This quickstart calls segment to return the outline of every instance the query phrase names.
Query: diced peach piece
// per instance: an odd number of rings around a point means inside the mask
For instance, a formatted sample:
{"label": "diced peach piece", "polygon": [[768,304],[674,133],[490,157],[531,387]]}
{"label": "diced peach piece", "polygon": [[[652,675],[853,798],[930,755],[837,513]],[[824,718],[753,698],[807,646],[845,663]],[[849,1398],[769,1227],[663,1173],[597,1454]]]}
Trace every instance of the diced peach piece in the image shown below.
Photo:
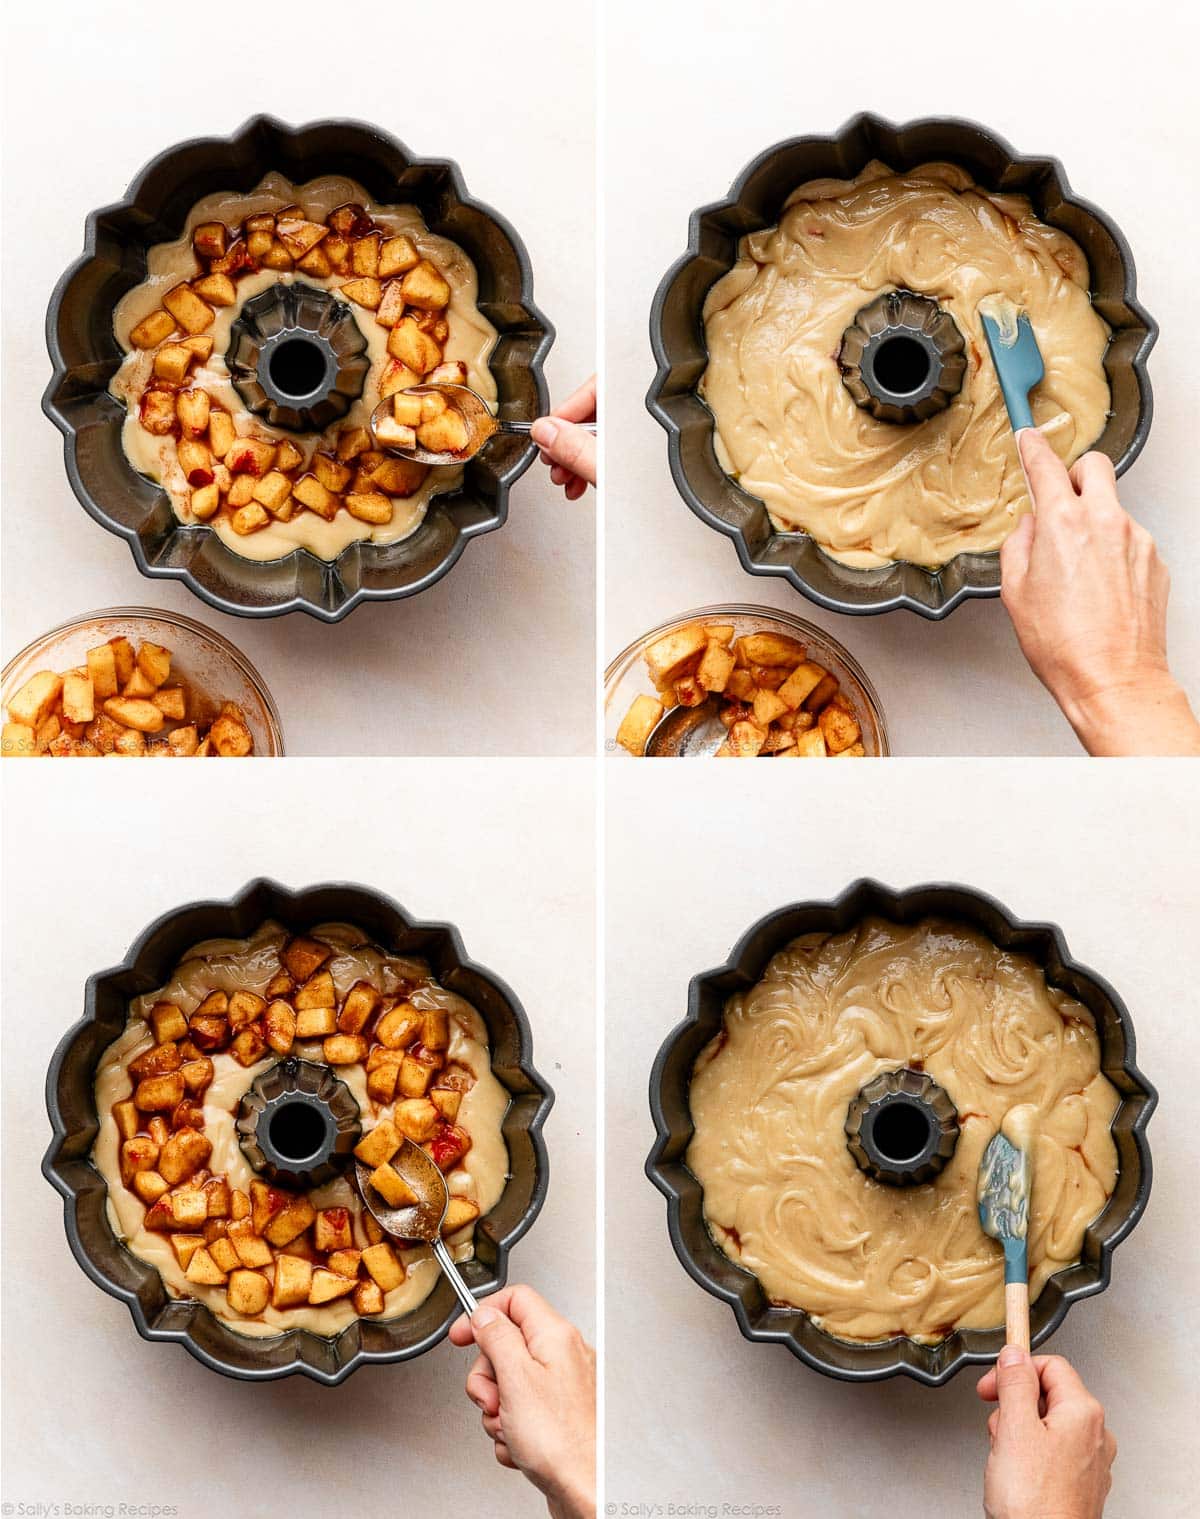
{"label": "diced peach piece", "polygon": [[344,491],[352,476],[352,471],[348,466],[337,461],[329,455],[317,452],[311,462],[312,471],[321,484],[330,492],[336,495]]}
{"label": "diced peach piece", "polygon": [[448,305],[451,293],[450,286],[433,264],[428,259],[421,259],[414,267],[405,273],[402,282],[402,289],[406,304],[426,310],[440,310]]}
{"label": "diced peach piece", "polygon": [[303,1258],[292,1255],[281,1255],[276,1258],[271,1303],[274,1308],[279,1309],[294,1307],[307,1303],[312,1284],[313,1272],[312,1264]]}
{"label": "diced peach piece", "polygon": [[354,428],[344,428],[338,433],[337,448],[337,458],[344,463],[371,449],[371,438],[368,429],[362,426]]}
{"label": "diced peach piece", "polygon": [[118,1133],[122,1140],[132,1139],[137,1133],[140,1126],[140,1120],[136,1106],[131,1100],[127,1099],[114,1103],[111,1111]]}
{"label": "diced peach piece", "polygon": [[182,1011],[176,1004],[164,1001],[157,1003],[152,1007],[149,1020],[157,1043],[161,1044],[183,1038],[187,1033],[187,1021]]}
{"label": "diced peach piece", "polygon": [[479,1215],[480,1211],[478,1204],[466,1198],[451,1195],[440,1231],[443,1237],[447,1237],[472,1224]]}
{"label": "diced peach piece", "polygon": [[212,1060],[206,1057],[201,1057],[186,1063],[181,1067],[180,1074],[189,1093],[194,1096],[203,1092],[212,1081],[214,1076],[214,1066]]}
{"label": "diced peach piece", "polygon": [[156,310],[134,326],[129,335],[129,341],[134,348],[145,350],[153,348],[170,336],[176,329],[177,323],[174,316],[163,310]]}
{"label": "diced peach piece", "polygon": [[270,1284],[262,1272],[238,1267],[230,1272],[227,1289],[227,1301],[230,1308],[244,1317],[256,1317],[262,1314],[267,1306],[270,1295]]}
{"label": "diced peach piece", "polygon": [[295,1037],[300,1040],[324,1039],[336,1033],[336,1009],[330,1006],[302,1010],[296,1014],[296,1024]]}
{"label": "diced peach piece", "polygon": [[321,971],[313,975],[299,988],[294,998],[294,1007],[300,1012],[315,1008],[336,1008],[336,993],[332,976],[328,971]]}
{"label": "diced peach piece", "polygon": [[208,427],[209,431],[209,448],[216,459],[225,459],[237,436],[235,425],[231,414],[223,409],[214,408],[210,406]]}
{"label": "diced peach piece", "polygon": [[265,1038],[255,1026],[247,1026],[237,1033],[230,1044],[230,1053],[237,1062],[245,1068],[249,1068],[264,1057],[269,1047]]}
{"label": "diced peach piece", "polygon": [[134,1176],[142,1171],[154,1170],[157,1166],[161,1147],[152,1139],[146,1136],[135,1136],[123,1142],[120,1152],[120,1169],[123,1182],[127,1187],[131,1185]]}
{"label": "diced peach piece", "polygon": [[402,1137],[391,1119],[384,1118],[360,1140],[354,1151],[355,1157],[373,1170],[389,1161],[401,1146]]}
{"label": "diced peach piece", "polygon": [[277,999],[268,1005],[264,1018],[266,1038],[269,1046],[279,1054],[286,1054],[290,1051],[296,1035],[296,1014],[287,1002]]}
{"label": "diced peach piece", "polygon": [[163,1148],[157,1168],[172,1187],[187,1180],[198,1170],[207,1164],[212,1154],[212,1142],[202,1133],[189,1128],[181,1130],[169,1138]]}
{"label": "diced peach piece", "polygon": [[269,1242],[278,1247],[286,1245],[307,1229],[315,1217],[315,1210],[306,1197],[296,1197],[289,1200],[279,1212],[274,1216],[264,1232]]}
{"label": "diced peach piece", "polygon": [[199,257],[206,259],[219,258],[224,256],[227,250],[228,235],[226,226],[217,220],[198,224],[193,230],[192,239],[193,249]]}
{"label": "diced peach piece", "polygon": [[458,1089],[434,1087],[429,1091],[429,1098],[439,1114],[446,1122],[453,1123],[457,1117],[461,1105],[462,1093]]}
{"label": "diced peach piece", "polygon": [[404,1049],[416,1041],[423,1024],[423,1014],[408,1002],[401,1004],[381,1017],[376,1027],[375,1036],[379,1043],[390,1049]]}
{"label": "diced peach piece", "polygon": [[408,236],[401,234],[385,239],[380,249],[378,272],[379,276],[386,279],[399,274],[405,274],[416,266],[420,257],[412,240]]}
{"label": "diced peach piece", "polygon": [[213,308],[186,283],[179,283],[163,296],[163,305],[185,332],[192,334],[203,333],[213,322],[216,316]]}
{"label": "diced peach piece", "polygon": [[356,1285],[353,1296],[353,1305],[356,1313],[361,1317],[371,1317],[384,1313],[384,1294],[377,1282],[359,1280]]}
{"label": "diced peach piece", "polygon": [[137,1107],[144,1112],[163,1112],[173,1110],[184,1097],[185,1086],[182,1074],[178,1071],[168,1074],[149,1077],[139,1082],[135,1089],[133,1099]]}
{"label": "diced peach piece", "polygon": [[389,1243],[385,1241],[370,1246],[362,1252],[362,1264],[373,1280],[385,1295],[404,1282],[406,1274],[404,1266]]}
{"label": "diced peach piece", "polygon": [[261,1236],[254,1234],[246,1221],[231,1224],[228,1231],[228,1237],[238,1256],[241,1266],[251,1269],[269,1266],[274,1258],[270,1246]]}
{"label": "diced peach piece", "polygon": [[170,1240],[180,1266],[186,1269],[196,1251],[203,1246],[204,1242],[203,1236],[199,1234],[188,1234],[176,1233],[171,1235]]}
{"label": "diced peach piece", "polygon": [[193,358],[192,351],[182,344],[166,344],[154,355],[153,372],[155,376],[170,385],[180,385],[184,381]]}
{"label": "diced peach piece", "polygon": [[349,1065],[359,1063],[365,1060],[367,1053],[367,1042],[361,1035],[351,1035],[338,1033],[325,1038],[323,1046],[323,1057],[329,1065]]}
{"label": "diced peach piece", "polygon": [[331,522],[338,511],[339,499],[326,488],[314,474],[304,474],[292,488],[295,498],[304,506]]}
{"label": "diced peach piece", "polygon": [[308,1302],[315,1306],[351,1294],[356,1284],[355,1279],[341,1276],[323,1268],[318,1268],[314,1271]]}
{"label": "diced peach piece", "polygon": [[369,310],[377,310],[382,299],[382,290],[379,280],[375,278],[356,278],[340,286],[338,292],[347,299]]}
{"label": "diced peach piece", "polygon": [[394,507],[388,496],[378,492],[349,493],[342,499],[347,511],[356,519],[375,525],[385,525],[391,521],[394,514]]}
{"label": "diced peach piece", "polygon": [[309,980],[330,959],[333,952],[331,947],[319,941],[301,935],[291,939],[284,948],[281,958],[288,974],[297,985]]}
{"label": "diced peach piece", "polygon": [[324,1253],[351,1248],[353,1243],[349,1210],[344,1207],[331,1207],[318,1210],[314,1224],[313,1242],[317,1251]]}
{"label": "diced peach piece", "polygon": [[233,475],[248,474],[261,478],[270,468],[276,453],[276,445],[257,438],[239,437],[226,454],[225,463]]}
{"label": "diced peach piece", "polygon": [[194,281],[192,288],[195,294],[211,305],[219,308],[234,305],[237,299],[236,288],[231,278],[225,273],[215,272]]}
{"label": "diced peach piece", "polygon": [[440,1117],[433,1102],[424,1096],[415,1098],[406,1098],[396,1103],[393,1118],[396,1129],[407,1138],[419,1143],[429,1139],[435,1132]]}
{"label": "diced peach piece", "polygon": [[173,1223],[177,1228],[188,1230],[203,1227],[207,1216],[207,1201],[203,1193],[197,1189],[184,1188],[161,1200],[169,1203]]}

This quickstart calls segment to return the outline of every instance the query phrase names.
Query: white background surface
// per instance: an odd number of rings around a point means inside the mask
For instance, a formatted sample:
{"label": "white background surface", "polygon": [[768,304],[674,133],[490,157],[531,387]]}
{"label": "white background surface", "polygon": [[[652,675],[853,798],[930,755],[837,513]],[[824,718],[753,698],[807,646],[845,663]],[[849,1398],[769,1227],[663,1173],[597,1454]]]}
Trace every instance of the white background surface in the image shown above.
{"label": "white background surface", "polygon": [[516,1474],[499,1468],[462,1387],[473,1354],[443,1343],[407,1365],[362,1369],[335,1390],[296,1377],[256,1387],[210,1373],[178,1347],[140,1340],[125,1307],[96,1288],[76,1264],[64,1239],[61,1200],[37,1172],[50,1133],[42,1095],[46,1069],[59,1038],[80,1015],[86,976],[120,961],[134,937],[160,912],[203,896],[229,897],[257,873],[297,886],[339,878],[379,887],[417,916],[455,922],[470,955],[508,981],[524,1004],[533,1031],[535,1064],[557,1092],[546,1130],[552,1181],[544,1209],[510,1258],[510,1281],[529,1281],[592,1336],[594,1293],[594,1076],[593,800],[591,768],[576,762],[397,762],[371,770],[372,806],[355,820],[312,801],[337,786],[337,766],[317,763],[207,767],[180,808],[177,785],[160,767],[111,767],[104,806],[97,806],[92,767],[6,766],[4,1104],[4,1498],[9,1502],[174,1503],[177,1519],[366,1513],[434,1516],[470,1494],[462,1511],[519,1519],[545,1512],[539,1496]]}
{"label": "white background surface", "polygon": [[[362,606],[336,627],[299,614],[257,622],[218,614],[179,584],[141,577],[126,544],[88,519],[65,481],[61,437],[39,408],[51,372],[42,334],[47,302],[59,274],[79,256],[87,212],[117,200],[147,159],[192,135],[227,135],[255,112],[272,112],[291,124],[340,115],[375,122],[419,154],[457,159],[471,194],[505,214],[526,244],[535,274],[535,299],[559,332],[546,368],[553,402],[562,401],[594,368],[593,44],[591,6],[523,0],[519,27],[474,0],[437,15],[459,31],[444,57],[426,64],[409,47],[403,13],[294,0],[284,7],[242,5],[225,12],[123,1],[43,0],[9,9],[5,112],[4,353],[4,660],[65,617],[112,605],[170,606],[219,629],[250,657],[277,698],[289,754],[566,754],[592,751],[595,497],[570,505],[537,464],[513,488],[507,526],[470,543],[454,570],[433,588],[405,602]],[[505,88],[497,67],[528,86]],[[378,51],[381,29],[393,44]]]}
{"label": "white background surface", "polygon": [[1184,1519],[1194,1513],[1200,1454],[1194,1438],[1195,1369],[1200,1343],[1195,1307],[1197,1231],[1194,1191],[1195,1090],[1200,1041],[1195,1015],[1195,933],[1200,907],[1194,864],[1200,839],[1194,768],[1183,762],[1042,767],[1035,777],[1023,763],[904,763],[873,768],[871,804],[841,767],[823,767],[815,805],[798,810],[786,779],[767,775],[752,795],[735,796],[720,767],[607,767],[607,1278],[608,1502],[619,1505],[685,1503],[778,1505],[779,1519],[920,1519],[981,1513],[987,1418],[968,1368],[943,1389],[926,1389],[906,1378],[853,1387],[812,1372],[783,1348],[743,1341],[731,1311],[688,1278],[668,1242],[665,1200],[641,1173],[652,1139],[646,1080],[660,1043],[685,1013],[689,977],[724,962],[736,939],[766,912],[790,901],[831,898],[861,874],[901,887],[941,878],[991,892],[1018,916],[1059,922],[1073,955],[1114,984],[1131,1008],[1139,1065],[1161,1095],[1148,1132],[1155,1173],[1148,1211],[1113,1256],[1113,1281],[1105,1293],[1076,1304],[1046,1348],[1070,1357],[1103,1404],[1119,1445],[1110,1515]]}
{"label": "white background surface", "polygon": [[690,514],[669,477],[665,434],[643,407],[654,369],[648,336],[649,307],[659,280],[686,247],[690,211],[720,198],[748,160],[793,134],[830,134],[860,109],[897,121],[938,113],[971,117],[1003,135],[1020,152],[1059,156],[1077,193],[1101,206],[1122,228],[1135,254],[1140,297],[1163,330],[1149,363],[1156,417],[1144,452],[1121,483],[1122,502],[1155,534],[1174,576],[1170,624],[1172,667],[1200,704],[1200,527],[1196,511],[1195,247],[1200,227],[1193,187],[1200,142],[1197,113],[1182,106],[1194,96],[1195,11],[1156,0],[1131,8],[1108,0],[1060,6],[1018,0],[1001,8],[967,5],[906,17],[881,0],[815,7],[782,0],[609,1],[605,157],[605,316],[609,445],[607,453],[607,661],[651,626],[694,607],[731,600],[786,607],[828,629],[858,658],[879,692],[896,754],[1071,754],[1077,741],[1025,665],[999,600],[966,604],[938,625],[908,613],[857,619],[824,612],[785,584],[742,572],[732,543]]}

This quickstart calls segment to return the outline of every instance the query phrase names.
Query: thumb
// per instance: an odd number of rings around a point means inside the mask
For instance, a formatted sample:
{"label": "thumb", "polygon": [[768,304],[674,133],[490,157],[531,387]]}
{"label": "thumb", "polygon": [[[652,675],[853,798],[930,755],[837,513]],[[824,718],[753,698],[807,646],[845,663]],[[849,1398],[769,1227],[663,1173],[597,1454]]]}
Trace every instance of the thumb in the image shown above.
{"label": "thumb", "polygon": [[1067,470],[1044,435],[1035,428],[1026,428],[1016,434],[1017,446],[1035,509],[1039,510],[1074,497],[1076,493]]}
{"label": "thumb", "polygon": [[1016,1346],[1006,1344],[998,1358],[996,1378],[999,1404],[997,1439],[1002,1440],[1009,1438],[1024,1439],[1030,1430],[1040,1424],[1039,1408],[1040,1384],[1038,1374],[1028,1353]]}
{"label": "thumb", "polygon": [[471,1324],[476,1345],[489,1359],[499,1382],[520,1370],[531,1358],[523,1333],[515,1322],[495,1306],[484,1304],[472,1315]]}
{"label": "thumb", "polygon": [[531,430],[533,439],[552,461],[591,483],[595,484],[595,455],[596,445],[594,437],[581,426],[563,419],[546,417],[536,420]]}

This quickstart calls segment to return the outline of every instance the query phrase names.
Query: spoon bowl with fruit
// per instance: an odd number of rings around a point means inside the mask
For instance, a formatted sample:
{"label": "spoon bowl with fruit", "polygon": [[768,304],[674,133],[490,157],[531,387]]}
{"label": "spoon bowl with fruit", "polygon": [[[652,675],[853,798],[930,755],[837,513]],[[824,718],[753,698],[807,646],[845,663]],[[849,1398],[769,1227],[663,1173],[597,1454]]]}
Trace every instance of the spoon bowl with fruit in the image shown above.
{"label": "spoon bowl with fruit", "polygon": [[[427,1244],[467,1314],[474,1314],[479,1303],[463,1279],[440,1234],[449,1204],[449,1194],[442,1171],[432,1157],[407,1137],[401,1147],[386,1164],[374,1172],[361,1161],[356,1161],[357,1181],[364,1203],[379,1225],[390,1235]],[[379,1190],[377,1181],[382,1182],[388,1195]]]}
{"label": "spoon bowl with fruit", "polygon": [[[529,437],[533,423],[500,419],[493,415],[484,399],[463,383],[424,383],[398,392],[378,403],[370,417],[370,430],[378,448],[429,466],[461,465],[475,456],[494,435],[505,434]],[[595,434],[595,424],[587,424],[587,430]]]}

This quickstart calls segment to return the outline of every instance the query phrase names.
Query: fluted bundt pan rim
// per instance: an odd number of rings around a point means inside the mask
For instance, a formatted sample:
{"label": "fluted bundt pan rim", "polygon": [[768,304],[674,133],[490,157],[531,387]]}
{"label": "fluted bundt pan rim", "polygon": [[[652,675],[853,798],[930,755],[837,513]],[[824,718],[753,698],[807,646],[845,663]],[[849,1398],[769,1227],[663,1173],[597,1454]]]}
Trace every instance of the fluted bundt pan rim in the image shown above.
{"label": "fluted bundt pan rim", "polygon": [[1110,1282],[1112,1252],[1133,1228],[1146,1208],[1152,1181],[1151,1157],[1145,1133],[1158,1094],[1136,1066],[1135,1034],[1127,1006],[1109,982],[1071,957],[1062,930],[1054,923],[1022,920],[996,899],[972,886],[938,881],[897,890],[870,878],[858,878],[833,900],[795,902],[762,916],[738,940],[724,964],[694,976],[689,985],[686,1016],[664,1040],[653,1066],[648,1097],[657,1136],[645,1164],[648,1177],[667,1199],[667,1230],[677,1257],[695,1282],[732,1308],[740,1332],[749,1341],[784,1345],[807,1366],[840,1380],[864,1383],[902,1374],[930,1386],[942,1386],[967,1365],[992,1363],[1004,1344],[1004,1329],[957,1331],[932,1347],[904,1338],[866,1344],[843,1341],[817,1328],[802,1310],[771,1305],[757,1279],[720,1250],[703,1219],[701,1185],[685,1164],[693,1129],[688,1094],[695,1058],[720,1028],[727,998],[756,984],[773,954],[801,933],[845,931],[873,913],[906,924],[929,916],[955,918],[981,930],[1001,947],[1027,953],[1046,969],[1049,980],[1087,1005],[1101,1026],[1102,1068],[1123,1095],[1113,1122],[1120,1169],[1116,1188],[1098,1219],[1087,1227],[1081,1262],[1053,1275],[1031,1307],[1032,1342],[1038,1346],[1058,1329],[1074,1301],[1105,1291]]}
{"label": "fluted bundt pan rim", "polygon": [[[428,589],[452,569],[471,539],[505,525],[511,488],[538,453],[529,441],[507,435],[468,465],[460,488],[432,498],[418,532],[389,545],[355,541],[330,563],[299,547],[279,560],[257,561],[234,553],[210,528],[180,524],[166,494],[116,453],[125,409],[105,391],[122,355],[112,331],[111,311],[119,297],[144,277],[147,246],[179,234],[190,205],[173,207],[169,225],[160,218],[172,199],[172,171],[177,161],[186,162],[194,179],[201,156],[221,169],[222,188],[248,190],[273,168],[301,181],[335,171],[326,138],[340,136],[346,160],[339,171],[361,180],[369,160],[372,177],[399,186],[392,198],[421,201],[403,182],[406,175],[428,176],[427,194],[436,197],[443,222],[460,222],[457,239],[461,243],[473,218],[488,226],[503,249],[513,287],[479,303],[501,334],[488,363],[500,391],[500,415],[528,422],[549,408],[544,368],[555,330],[533,300],[533,266],[513,225],[491,207],[468,194],[461,168],[451,159],[419,156],[377,126],[348,118],[321,119],[294,127],[267,113],[250,117],[232,135],[191,138],[165,148],[138,172],[122,199],[90,212],[85,221],[84,253],[60,277],[47,308],[46,339],[53,372],[42,398],[42,410],[62,433],[67,482],[89,517],[128,543],[139,572],[150,578],[178,580],[203,601],[232,615],[256,618],[303,612],[323,622],[338,622],[364,602],[404,599]],[[81,448],[81,431],[115,428],[116,438]],[[104,450],[111,454],[113,478],[101,493],[96,488]],[[487,264],[468,247],[484,287],[492,276]],[[129,230],[129,246],[119,249],[113,229],[118,223]],[[106,295],[102,310],[93,311],[98,291]]]}
{"label": "fluted bundt pan rim", "polygon": [[[1074,192],[1057,157],[1018,153],[998,132],[967,118],[933,115],[898,124],[867,110],[849,118],[833,135],[805,134],[776,143],[755,156],[736,177],[727,196],[696,209],[690,216],[687,249],[663,275],[650,311],[650,341],[657,369],[646,398],[647,408],[667,433],[669,466],[677,490],[694,516],[733,541],[743,571],[780,578],[817,605],[850,615],[871,615],[902,609],[939,621],[968,599],[1000,595],[999,552],[962,554],[935,570],[905,562],[868,570],[853,569],[828,556],[807,534],[776,532],[761,500],[742,489],[721,467],[714,450],[715,418],[696,390],[708,362],[701,310],[710,286],[735,262],[741,235],[777,223],[787,196],[806,178],[858,172],[872,156],[891,160],[895,168],[939,158],[964,162],[969,170],[985,151],[1004,166],[999,176],[976,172],[979,182],[1000,181],[998,189],[1039,190],[1054,203],[1048,209],[1033,201],[1044,219],[1081,238],[1080,223],[1094,228],[1096,242],[1110,249],[1118,277],[1110,291],[1098,288],[1095,256],[1088,252],[1097,307],[1113,327],[1127,319],[1108,350],[1109,374],[1127,375],[1137,400],[1127,446],[1110,453],[1119,476],[1134,462],[1149,435],[1154,403],[1146,364],[1160,329],[1137,298],[1134,258],[1125,237],[1110,216]],[[773,214],[764,217],[748,208],[746,198],[783,158],[804,151],[820,156],[824,166],[774,187]],[[1096,445],[1104,448],[1112,423]]]}
{"label": "fluted bundt pan rim", "polygon": [[198,1300],[170,1298],[156,1269],[121,1246],[107,1220],[107,1184],[89,1159],[98,1128],[94,1091],[95,1067],[104,1051],[125,1026],[129,998],[158,989],[186,950],[213,937],[247,937],[270,918],[299,933],[328,921],[347,920],[389,950],[426,959],[440,984],[470,1000],[488,1025],[492,1072],[511,1095],[502,1128],[509,1154],[508,1181],[497,1205],[476,1223],[476,1254],[461,1270],[477,1296],[495,1291],[506,1282],[510,1251],[534,1223],[549,1189],[549,1163],[542,1131],[555,1094],[533,1064],[531,1029],[522,1005],[506,982],[468,957],[457,927],[449,923],[416,918],[383,891],[350,882],[328,882],[292,889],[268,878],[256,878],[230,899],[194,901],[164,912],[137,936],[122,962],[87,979],[83,1016],[61,1039],[47,1072],[46,1103],[53,1135],[40,1167],[47,1181],[63,1196],[66,1240],[80,1267],[101,1290],[125,1304],[142,1339],[180,1344],[203,1365],[237,1380],[267,1381],[297,1373],[333,1387],[363,1365],[405,1361],[421,1355],[442,1340],[461,1308],[444,1279],[415,1311],[390,1321],[355,1320],[333,1338],[298,1329],[265,1339],[238,1335]]}

